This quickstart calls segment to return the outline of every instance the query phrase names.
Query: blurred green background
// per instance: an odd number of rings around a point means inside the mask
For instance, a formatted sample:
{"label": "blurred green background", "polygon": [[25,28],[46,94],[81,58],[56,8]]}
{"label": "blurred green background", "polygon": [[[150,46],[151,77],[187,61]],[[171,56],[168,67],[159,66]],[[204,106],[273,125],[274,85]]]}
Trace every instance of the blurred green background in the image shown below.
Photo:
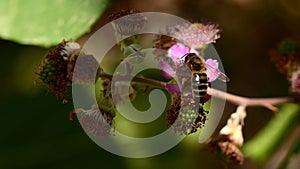
{"label": "blurred green background", "polygon": [[[49,49],[26,45],[22,45],[6,40],[0,40],[1,49],[0,76],[1,80],[0,97],[0,117],[1,121],[0,126],[1,131],[0,142],[0,169],[48,169],[111,168],[137,169],[142,168],[203,168],[207,169],[222,168],[221,164],[216,162],[214,155],[208,152],[202,145],[198,144],[196,136],[190,136],[170,151],[157,156],[145,159],[130,159],[110,154],[93,143],[78,124],[68,120],[68,113],[73,109],[72,102],[64,105],[53,96],[47,95],[45,91],[34,84],[34,77],[33,70]],[[107,16],[119,9],[133,7],[141,11],[162,12],[171,13],[183,18],[195,21],[208,20],[219,24],[222,30],[220,39],[215,46],[218,51],[227,75],[232,79],[228,85],[228,91],[245,96],[254,97],[288,96],[288,83],[284,76],[279,74],[270,62],[268,53],[270,49],[276,47],[279,41],[287,37],[300,39],[300,2],[296,0],[287,1],[283,0],[276,1],[270,0],[227,0],[221,1],[211,0],[113,0],[107,9],[89,33],[80,38],[78,42],[83,43],[90,35],[108,21]],[[255,133],[269,121],[274,113],[262,108],[249,108],[244,131],[246,141],[255,135]],[[225,125],[228,117],[236,108],[232,105],[227,103],[223,117],[218,129]],[[247,160],[243,166],[230,166],[230,168],[258,168],[252,162]],[[67,6],[61,6],[67,10]]]}

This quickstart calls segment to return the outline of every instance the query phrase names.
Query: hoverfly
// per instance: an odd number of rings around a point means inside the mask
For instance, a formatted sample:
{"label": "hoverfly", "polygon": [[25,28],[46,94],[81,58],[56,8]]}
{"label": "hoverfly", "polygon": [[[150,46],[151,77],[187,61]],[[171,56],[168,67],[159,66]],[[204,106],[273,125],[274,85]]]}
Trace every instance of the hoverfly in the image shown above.
{"label": "hoverfly", "polygon": [[192,77],[191,81],[193,93],[194,98],[199,98],[201,103],[202,103],[203,100],[207,93],[207,89],[209,86],[209,80],[207,74],[207,70],[208,70],[216,74],[218,79],[224,82],[228,82],[229,78],[223,73],[218,69],[216,69],[205,63],[204,59],[197,56],[197,54],[193,53],[187,53],[181,58],[184,58],[184,61],[191,71],[192,73]]}

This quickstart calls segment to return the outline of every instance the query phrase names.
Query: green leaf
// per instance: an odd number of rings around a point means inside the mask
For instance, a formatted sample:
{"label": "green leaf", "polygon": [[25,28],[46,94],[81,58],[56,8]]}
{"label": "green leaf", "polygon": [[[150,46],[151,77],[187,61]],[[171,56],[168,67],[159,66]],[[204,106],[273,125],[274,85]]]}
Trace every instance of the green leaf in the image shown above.
{"label": "green leaf", "polygon": [[0,38],[15,41],[22,44],[27,44],[48,47],[59,43],[63,40],[76,39],[89,30],[91,27],[104,11],[111,0],[54,0],[50,1],[42,0],[2,0],[0,3]]}
{"label": "green leaf", "polygon": [[285,104],[280,108],[278,112],[272,120],[252,139],[247,142],[246,143],[242,148],[244,153],[245,157],[248,157],[260,164],[267,160],[278,147],[284,140],[296,123],[299,118],[299,113],[300,107],[298,104],[294,104],[290,103],[291,104]]}

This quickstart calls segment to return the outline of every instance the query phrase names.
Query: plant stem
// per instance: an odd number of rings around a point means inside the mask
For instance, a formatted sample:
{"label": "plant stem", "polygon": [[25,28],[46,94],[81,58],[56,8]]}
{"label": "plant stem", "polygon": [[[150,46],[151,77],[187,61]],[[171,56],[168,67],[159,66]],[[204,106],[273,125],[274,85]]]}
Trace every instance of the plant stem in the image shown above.
{"label": "plant stem", "polygon": [[[136,76],[132,78],[132,79],[133,82],[137,82],[147,85],[160,88],[165,89],[166,85],[166,83],[164,82],[159,81],[155,80],[142,77],[138,77]],[[113,75],[102,73],[103,74],[99,74],[99,77],[103,78],[112,79]],[[132,77],[124,76],[120,76],[119,75],[118,80],[122,80],[127,81]]]}
{"label": "plant stem", "polygon": [[272,156],[266,163],[264,166],[265,169],[272,168],[286,168],[290,158],[293,155],[291,151],[299,139],[300,131],[300,125],[298,124],[293,131],[282,145]]}
{"label": "plant stem", "polygon": [[[208,88],[207,92],[208,94],[221,99],[226,100],[236,105],[240,105],[245,107],[250,106],[261,106],[273,111],[277,111],[278,109],[274,105],[276,104],[289,102],[293,102],[294,100],[293,98],[287,97],[267,98],[249,98],[236,95],[221,91],[216,89],[210,88]],[[142,77],[138,77],[136,76],[132,78],[132,81],[136,82],[155,87],[165,89],[167,83],[155,80]],[[98,75],[100,76],[98,77],[112,79],[113,75],[103,73]],[[126,81],[132,77],[124,76],[119,76],[118,79]]]}
{"label": "plant stem", "polygon": [[295,100],[292,98],[286,97],[268,98],[248,98],[240,96],[235,95],[221,91],[216,89],[210,88],[209,87],[207,93],[218,98],[222,99],[227,100],[227,101],[237,105],[242,105],[246,107],[249,106],[262,106],[273,111],[277,111],[277,107],[273,106],[276,104],[288,102],[292,102]]}

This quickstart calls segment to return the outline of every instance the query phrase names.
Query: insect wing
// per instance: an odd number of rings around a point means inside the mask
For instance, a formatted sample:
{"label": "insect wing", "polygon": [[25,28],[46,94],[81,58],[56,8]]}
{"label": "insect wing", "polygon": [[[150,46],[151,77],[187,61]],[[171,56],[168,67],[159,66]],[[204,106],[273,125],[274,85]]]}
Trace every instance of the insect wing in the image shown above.
{"label": "insect wing", "polygon": [[[227,76],[218,69],[216,69],[211,66],[207,64],[206,63],[206,68],[210,70],[208,71],[214,72],[212,73],[216,74],[218,79],[224,82],[229,82],[230,80]],[[197,55],[201,60],[205,63],[205,59],[201,56]],[[183,56],[180,58],[182,59],[186,58],[190,53],[188,53]]]}
{"label": "insect wing", "polygon": [[222,81],[225,82],[229,82],[230,80],[225,74],[218,69],[216,69],[207,64],[206,63],[206,68],[210,71],[217,75],[217,78]]}

